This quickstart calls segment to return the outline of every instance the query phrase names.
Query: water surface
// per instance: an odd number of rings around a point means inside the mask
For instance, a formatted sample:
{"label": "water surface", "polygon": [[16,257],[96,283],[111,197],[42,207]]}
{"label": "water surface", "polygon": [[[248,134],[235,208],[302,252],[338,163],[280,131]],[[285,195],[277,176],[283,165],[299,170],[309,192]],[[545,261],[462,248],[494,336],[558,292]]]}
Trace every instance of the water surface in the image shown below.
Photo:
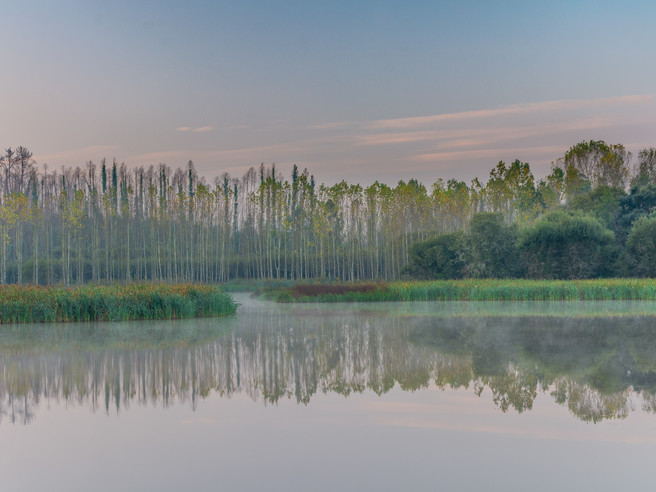
{"label": "water surface", "polygon": [[175,490],[370,490],[474,490],[550,490],[615,490],[632,485],[644,489],[649,485],[652,452],[656,451],[656,310],[650,302],[466,303],[412,303],[279,305],[242,296],[239,314],[232,318],[158,322],[0,326],[0,472],[7,490]]}

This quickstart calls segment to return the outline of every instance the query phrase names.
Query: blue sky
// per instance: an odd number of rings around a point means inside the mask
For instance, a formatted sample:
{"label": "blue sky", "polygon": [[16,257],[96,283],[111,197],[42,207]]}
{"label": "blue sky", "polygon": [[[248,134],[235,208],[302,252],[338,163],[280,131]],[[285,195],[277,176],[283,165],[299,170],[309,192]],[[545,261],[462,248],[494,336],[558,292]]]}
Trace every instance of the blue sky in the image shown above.
{"label": "blue sky", "polygon": [[656,64],[654,59],[656,3],[630,0],[622,2],[588,1],[517,2],[513,1],[380,1],[98,2],[80,1],[0,2],[4,75],[0,77],[0,146],[30,147],[39,163],[56,167],[114,158],[131,166],[165,163],[177,167],[192,159],[200,173],[210,179],[226,171],[239,177],[248,167],[275,162],[287,176],[293,163],[306,167],[321,181],[394,182],[415,177],[429,184],[437,179],[485,177],[498,161],[519,159],[530,162],[537,177],[547,174],[551,162],[580,140],[595,138],[626,145],[632,151],[656,145]]}

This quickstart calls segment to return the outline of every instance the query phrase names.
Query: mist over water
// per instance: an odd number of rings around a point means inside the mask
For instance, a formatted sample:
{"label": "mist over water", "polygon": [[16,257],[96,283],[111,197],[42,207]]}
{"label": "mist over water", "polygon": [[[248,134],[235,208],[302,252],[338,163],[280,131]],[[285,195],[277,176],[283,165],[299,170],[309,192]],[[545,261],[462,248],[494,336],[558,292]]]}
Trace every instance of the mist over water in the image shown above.
{"label": "mist over water", "polygon": [[651,460],[656,448],[656,387],[654,317],[650,303],[562,303],[452,302],[279,305],[239,295],[240,309],[232,318],[116,323],[0,326],[0,470],[6,490],[182,490],[528,490],[618,490],[629,485],[642,491],[651,480]]}
{"label": "mist over water", "polygon": [[[412,392],[434,385],[444,390],[465,389],[478,396],[486,392],[500,412],[526,412],[532,409],[538,394],[546,394],[578,419],[591,422],[628,417],[636,408],[653,413],[656,405],[656,335],[651,328],[655,318],[645,313],[649,303],[430,303],[284,306],[243,298],[239,314],[235,318],[123,323],[3,326],[0,335],[0,424],[29,423],[38,417],[41,406],[54,402],[91,408],[95,412],[129,412],[134,405],[166,406],[181,402],[194,410],[202,400],[213,395],[228,398],[238,393],[267,406],[286,398],[310,406],[317,395],[332,393],[347,396],[369,390],[381,396],[395,387]],[[594,316],[605,311],[614,315]]]}

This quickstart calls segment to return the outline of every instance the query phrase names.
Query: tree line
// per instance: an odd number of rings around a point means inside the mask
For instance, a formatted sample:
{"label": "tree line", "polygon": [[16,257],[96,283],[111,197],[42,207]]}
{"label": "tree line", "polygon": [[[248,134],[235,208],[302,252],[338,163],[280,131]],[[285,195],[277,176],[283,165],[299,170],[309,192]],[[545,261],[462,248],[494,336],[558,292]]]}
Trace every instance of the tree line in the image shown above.
{"label": "tree line", "polygon": [[[439,179],[428,188],[413,178],[391,187],[378,181],[366,187],[342,181],[333,185],[317,184],[309,172],[294,165],[290,179],[285,179],[274,165],[250,169],[240,178],[224,173],[209,181],[198,174],[191,160],[186,167],[173,169],[166,165],[130,168],[115,160],[53,170],[38,166],[27,147],[7,148],[0,157],[0,283],[67,284],[161,280],[175,282],[223,282],[235,279],[289,279],[390,280],[410,275],[432,277],[488,276],[581,277],[624,273],[652,275],[643,237],[653,237],[655,220],[649,215],[656,204],[656,148],[641,150],[636,167],[631,166],[631,154],[620,144],[610,145],[600,140],[579,143],[554,162],[549,176],[536,181],[528,163],[517,160],[509,164],[500,161],[491,171],[487,183]],[[561,244],[549,227],[561,230],[573,221],[588,234],[604,267],[580,266],[562,274],[549,268],[549,247],[540,252],[539,246]],[[578,245],[563,252],[588,257],[586,246]],[[589,236],[599,228],[600,237]]]}
{"label": "tree line", "polygon": [[[631,155],[620,145],[608,145],[602,141],[590,141],[576,144],[552,166],[552,173],[537,187],[546,186],[552,198],[551,203],[543,202],[543,209],[526,220],[520,216],[508,221],[508,216],[526,209],[521,205],[518,211],[506,210],[479,211],[473,214],[467,228],[448,234],[437,234],[427,240],[413,243],[408,272],[417,277],[450,279],[467,277],[496,278],[579,279],[606,277],[652,277],[656,275],[656,155],[655,148],[640,150],[636,167],[630,168]],[[496,174],[493,169],[488,187]]]}

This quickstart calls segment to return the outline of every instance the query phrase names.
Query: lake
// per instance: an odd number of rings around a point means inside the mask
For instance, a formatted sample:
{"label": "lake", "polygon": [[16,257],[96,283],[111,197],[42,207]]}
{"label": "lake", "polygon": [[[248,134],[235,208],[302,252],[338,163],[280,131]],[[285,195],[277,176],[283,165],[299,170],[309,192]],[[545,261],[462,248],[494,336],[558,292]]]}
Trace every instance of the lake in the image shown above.
{"label": "lake", "polygon": [[656,441],[656,302],[444,302],[282,305],[236,295],[241,305],[235,317],[197,320],[0,326],[0,489],[9,491],[146,490],[613,490],[650,488]]}

